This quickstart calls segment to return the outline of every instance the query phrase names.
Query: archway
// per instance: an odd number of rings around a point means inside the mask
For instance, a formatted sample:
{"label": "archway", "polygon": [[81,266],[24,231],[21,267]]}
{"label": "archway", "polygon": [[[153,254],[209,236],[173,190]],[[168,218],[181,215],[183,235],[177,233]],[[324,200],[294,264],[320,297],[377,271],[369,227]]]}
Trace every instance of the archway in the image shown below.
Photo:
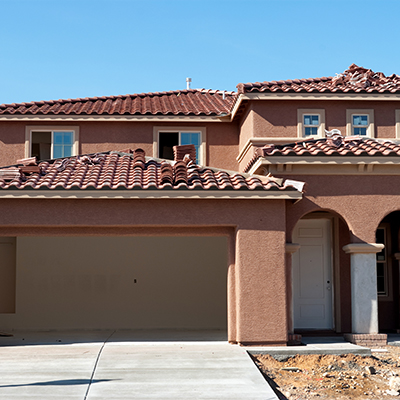
{"label": "archway", "polygon": [[323,210],[309,213],[303,216],[294,227],[292,235],[292,242],[300,245],[299,250],[292,255],[292,321],[295,332],[304,334],[310,331],[326,332],[351,332],[351,294],[350,257],[342,251],[342,247],[350,242],[350,232],[348,226],[341,216],[329,210]]}
{"label": "archway", "polygon": [[397,332],[400,327],[400,318],[399,313],[400,311],[399,300],[400,293],[399,284],[400,236],[399,232],[400,228],[400,211],[395,211],[383,218],[376,230],[376,243],[381,243],[385,245],[385,248],[376,254],[377,287],[378,299],[378,311],[379,331],[387,333],[392,332]]}

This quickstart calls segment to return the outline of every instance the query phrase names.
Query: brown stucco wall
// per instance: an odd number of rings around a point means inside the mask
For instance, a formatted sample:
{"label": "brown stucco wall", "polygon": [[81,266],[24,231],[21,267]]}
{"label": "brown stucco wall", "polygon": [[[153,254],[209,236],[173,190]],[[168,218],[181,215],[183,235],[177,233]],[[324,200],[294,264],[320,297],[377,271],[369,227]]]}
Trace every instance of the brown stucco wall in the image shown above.
{"label": "brown stucco wall", "polygon": [[248,343],[285,344],[287,339],[285,262],[284,258],[285,244],[285,200],[91,200],[83,199],[77,200],[1,199],[0,210],[8,210],[0,214],[0,235],[5,236],[85,236],[99,235],[103,236],[116,235],[173,235],[188,232],[195,235],[197,231],[207,236],[221,233],[221,229],[230,231],[231,238],[228,258],[231,262],[228,273],[228,337],[231,342]]}
{"label": "brown stucco wall", "polygon": [[335,212],[345,220],[351,232],[351,242],[364,242],[371,243],[375,242],[375,231],[381,221],[387,214],[400,209],[400,197],[397,192],[400,184],[400,176],[358,175],[339,176],[335,175],[326,176],[322,175],[294,176],[290,178],[307,182],[307,192],[302,201],[295,204],[287,203],[287,238],[290,242],[293,228],[299,218],[308,213],[314,211],[327,210]]}
{"label": "brown stucco wall", "polygon": [[[400,108],[396,101],[338,101],[292,100],[258,100],[256,101],[251,101],[248,107],[252,112],[245,116],[242,125],[251,124],[245,120],[250,119],[252,124],[251,128],[253,137],[297,137],[297,109],[325,109],[326,129],[330,130],[335,128],[341,130],[342,134],[346,134],[346,109],[374,109],[375,134],[377,138],[395,138],[395,110]],[[246,140],[248,139],[249,133],[245,131]]]}
{"label": "brown stucco wall", "polygon": [[0,165],[5,166],[15,164],[16,160],[24,157],[25,139],[25,123],[17,122],[8,122],[0,121]]}
{"label": "brown stucco wall", "polygon": [[16,160],[24,157],[25,147],[25,127],[37,125],[50,127],[66,125],[80,126],[79,144],[79,154],[83,154],[103,151],[143,148],[148,156],[153,156],[153,126],[159,126],[172,127],[181,126],[199,128],[206,128],[207,165],[215,167],[237,170],[238,166],[236,159],[239,141],[238,126],[234,123],[212,123],[202,122],[198,123],[176,122],[167,123],[158,121],[150,122],[138,122],[132,121],[118,122],[98,121],[83,122],[78,121],[53,122],[49,121],[27,122],[10,122],[0,121],[0,166],[15,164]]}

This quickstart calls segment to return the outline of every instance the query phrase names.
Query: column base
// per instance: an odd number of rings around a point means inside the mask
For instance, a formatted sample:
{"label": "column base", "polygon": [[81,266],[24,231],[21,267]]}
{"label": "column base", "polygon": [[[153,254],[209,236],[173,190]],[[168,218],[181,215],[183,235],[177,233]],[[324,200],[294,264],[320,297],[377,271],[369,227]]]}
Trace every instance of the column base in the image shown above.
{"label": "column base", "polygon": [[368,347],[377,347],[386,346],[387,344],[387,334],[364,334],[346,333],[348,334],[344,334],[344,339],[349,342],[358,345]]}

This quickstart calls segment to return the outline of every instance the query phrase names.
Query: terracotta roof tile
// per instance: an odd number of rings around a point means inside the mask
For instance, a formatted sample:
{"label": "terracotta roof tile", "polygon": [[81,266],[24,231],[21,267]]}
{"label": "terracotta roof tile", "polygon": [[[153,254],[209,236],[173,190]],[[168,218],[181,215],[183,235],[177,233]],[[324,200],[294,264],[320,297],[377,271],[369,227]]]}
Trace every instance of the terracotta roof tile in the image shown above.
{"label": "terracotta roof tile", "polygon": [[334,77],[325,77],[310,79],[298,79],[282,81],[259,82],[242,84],[237,85],[238,93],[265,92],[270,92],[274,93],[278,92],[291,93],[311,93],[315,92],[326,93],[400,93],[400,76],[395,74],[386,77],[382,72],[377,72],[352,64],[348,69]]}
{"label": "terracotta roof tile", "polygon": [[17,114],[30,115],[172,115],[218,115],[229,113],[238,95],[234,92],[225,92],[212,90],[198,89],[191,89],[189,90],[135,94],[129,95],[71,99],[44,101],[40,101],[28,103],[12,104],[4,104],[0,105],[0,115],[13,115]]}
{"label": "terracotta roof tile", "polygon": [[296,191],[295,187],[282,185],[279,180],[273,178],[259,177],[205,167],[198,166],[189,157],[175,162],[146,157],[144,151],[138,148],[134,151],[124,152],[105,152],[39,162],[38,166],[33,166],[30,159],[30,167],[20,164],[0,169],[0,190],[14,189],[27,190],[46,190],[64,189],[68,190],[103,189],[115,190],[119,189],[132,190],[233,190]]}
{"label": "terracotta roof tile", "polygon": [[360,136],[340,136],[334,145],[329,138],[313,139],[301,141],[280,145],[268,145],[262,148],[257,148],[253,157],[244,170],[248,172],[251,168],[260,157],[270,158],[279,157],[359,157],[400,157],[400,143],[389,140],[381,140],[372,138],[368,138]]}

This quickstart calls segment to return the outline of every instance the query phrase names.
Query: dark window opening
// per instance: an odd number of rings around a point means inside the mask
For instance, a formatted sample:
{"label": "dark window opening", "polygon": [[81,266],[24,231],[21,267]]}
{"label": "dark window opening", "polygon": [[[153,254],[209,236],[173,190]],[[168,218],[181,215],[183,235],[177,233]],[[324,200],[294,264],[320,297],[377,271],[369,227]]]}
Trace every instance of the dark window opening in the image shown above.
{"label": "dark window opening", "polygon": [[34,157],[36,156],[39,160],[45,160],[51,158],[51,132],[32,132],[31,152],[31,156]]}
{"label": "dark window opening", "polygon": [[174,159],[173,148],[173,146],[175,146],[179,144],[179,133],[177,132],[160,132],[159,135],[159,151],[158,153],[160,158],[162,158],[172,160]]}

